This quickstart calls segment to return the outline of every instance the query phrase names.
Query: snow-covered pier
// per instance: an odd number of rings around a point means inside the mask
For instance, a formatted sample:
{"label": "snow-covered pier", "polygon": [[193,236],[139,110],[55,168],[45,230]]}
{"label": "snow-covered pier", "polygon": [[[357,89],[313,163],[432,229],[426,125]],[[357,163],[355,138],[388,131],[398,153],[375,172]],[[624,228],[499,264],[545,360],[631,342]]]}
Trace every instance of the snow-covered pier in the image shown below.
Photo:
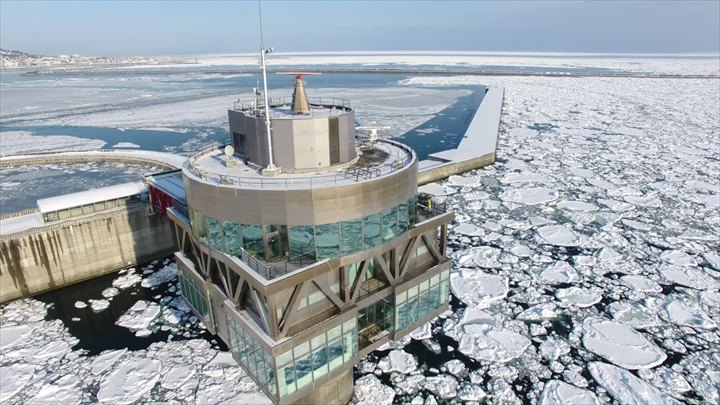
{"label": "snow-covered pier", "polygon": [[98,162],[116,162],[145,164],[159,166],[169,170],[181,168],[186,158],[185,156],[164,152],[137,150],[111,149],[103,149],[101,150],[50,153],[28,154],[24,155],[4,156],[0,157],[0,167],[13,167],[40,164],[69,163]]}
{"label": "snow-covered pier", "polygon": [[419,184],[424,184],[468,171],[494,163],[497,144],[498,132],[502,110],[504,88],[499,86],[489,87],[480,105],[476,111],[460,143],[456,148],[443,151],[429,155],[427,159],[420,162],[418,180]]}

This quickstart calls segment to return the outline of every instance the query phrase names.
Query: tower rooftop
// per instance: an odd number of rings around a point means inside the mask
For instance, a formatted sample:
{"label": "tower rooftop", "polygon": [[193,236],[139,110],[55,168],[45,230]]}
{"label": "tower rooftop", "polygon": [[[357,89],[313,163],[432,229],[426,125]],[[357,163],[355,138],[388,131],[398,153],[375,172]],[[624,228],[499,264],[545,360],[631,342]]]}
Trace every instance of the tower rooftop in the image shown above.
{"label": "tower rooftop", "polygon": [[405,145],[390,140],[379,140],[374,143],[360,147],[358,157],[349,163],[332,168],[300,173],[282,173],[272,177],[264,176],[256,165],[246,162],[236,154],[231,157],[231,164],[227,165],[227,158],[219,145],[213,145],[190,157],[182,168],[185,174],[205,183],[242,189],[265,189],[286,190],[331,187],[352,184],[382,177],[411,166],[416,159],[414,151]]}

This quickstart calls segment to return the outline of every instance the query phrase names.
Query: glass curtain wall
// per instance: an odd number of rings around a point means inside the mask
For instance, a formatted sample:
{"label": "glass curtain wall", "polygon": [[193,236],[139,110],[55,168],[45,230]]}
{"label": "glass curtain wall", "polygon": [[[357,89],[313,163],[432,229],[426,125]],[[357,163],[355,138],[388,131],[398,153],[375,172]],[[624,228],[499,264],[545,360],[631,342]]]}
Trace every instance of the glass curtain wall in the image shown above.
{"label": "glass curtain wall", "polygon": [[[352,220],[326,224],[293,226],[238,224],[204,215],[200,212],[191,209],[191,222],[193,234],[202,242],[214,249],[231,255],[240,256],[243,250],[261,260],[268,260],[278,255],[289,260],[308,262],[350,254],[380,245],[402,234],[411,228],[414,215],[415,197],[406,202],[379,213]],[[265,238],[269,238],[268,243],[270,257],[266,257]]]}
{"label": "glass curtain wall", "polygon": [[449,288],[449,271],[445,270],[440,273],[412,287],[406,291],[396,294],[395,301],[395,309],[396,331],[401,331],[429,314],[435,310],[443,306],[448,300]]}
{"label": "glass curtain wall", "polygon": [[178,266],[179,271],[178,276],[180,282],[181,292],[184,298],[207,323],[211,323],[210,312],[207,298],[206,297],[204,289],[195,285],[191,276],[185,272],[189,271],[182,266]]}
{"label": "glass curtain wall", "polygon": [[226,316],[226,318],[231,345],[231,351],[235,360],[243,365],[257,380],[262,386],[275,395],[277,393],[274,368],[271,354],[265,351],[261,345],[257,342],[253,336],[248,333],[230,316]]}
{"label": "glass curtain wall", "polygon": [[356,356],[358,350],[357,339],[357,329],[356,320],[353,318],[303,343],[299,344],[292,349],[275,357],[278,374],[278,390],[280,399],[305,387],[351,360]]}

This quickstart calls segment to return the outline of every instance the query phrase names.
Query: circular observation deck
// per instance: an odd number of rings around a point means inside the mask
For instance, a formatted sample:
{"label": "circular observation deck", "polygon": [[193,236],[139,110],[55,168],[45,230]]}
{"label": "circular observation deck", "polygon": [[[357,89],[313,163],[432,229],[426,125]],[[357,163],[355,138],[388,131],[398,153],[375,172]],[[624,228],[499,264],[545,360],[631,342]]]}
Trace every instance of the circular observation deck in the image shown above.
{"label": "circular observation deck", "polygon": [[415,196],[417,185],[417,159],[413,149],[394,141],[380,140],[373,144],[362,146],[358,149],[358,156],[350,164],[332,169],[323,169],[313,173],[283,173],[272,177],[264,176],[256,165],[249,165],[236,156],[231,157],[231,163],[227,165],[227,158],[219,145],[212,146],[189,158],[182,169],[188,203],[191,210],[213,218],[244,224],[322,224],[363,217],[403,204]]}

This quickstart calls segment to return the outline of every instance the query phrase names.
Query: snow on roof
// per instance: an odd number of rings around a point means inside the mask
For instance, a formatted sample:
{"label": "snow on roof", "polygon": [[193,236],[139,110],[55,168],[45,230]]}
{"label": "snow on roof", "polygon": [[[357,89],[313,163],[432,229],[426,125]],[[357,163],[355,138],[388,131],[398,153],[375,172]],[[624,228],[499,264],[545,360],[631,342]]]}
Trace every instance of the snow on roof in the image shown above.
{"label": "snow on roof", "polygon": [[146,177],[149,183],[180,201],[186,201],[184,185],[180,172],[176,170],[176,172],[154,175],[150,175]]}
{"label": "snow on roof", "polygon": [[62,210],[66,209],[129,196],[138,194],[147,191],[145,184],[141,181],[133,182],[95,189],[37,200],[37,204],[40,212],[44,213]]}
{"label": "snow on roof", "polygon": [[45,225],[41,213],[35,213],[16,217],[8,218],[0,220],[0,235],[6,235]]}

